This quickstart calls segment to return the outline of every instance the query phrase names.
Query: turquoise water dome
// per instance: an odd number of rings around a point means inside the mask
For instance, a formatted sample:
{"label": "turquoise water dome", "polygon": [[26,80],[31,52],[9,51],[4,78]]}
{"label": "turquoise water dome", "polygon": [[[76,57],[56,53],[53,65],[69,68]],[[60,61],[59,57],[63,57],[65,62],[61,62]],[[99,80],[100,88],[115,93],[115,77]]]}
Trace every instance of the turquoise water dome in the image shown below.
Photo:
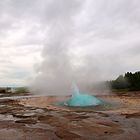
{"label": "turquoise water dome", "polygon": [[95,106],[103,104],[101,103],[103,102],[94,96],[79,92],[79,90],[77,86],[74,86],[74,88],[72,96],[69,100],[65,102],[65,105],[69,106],[78,107]]}

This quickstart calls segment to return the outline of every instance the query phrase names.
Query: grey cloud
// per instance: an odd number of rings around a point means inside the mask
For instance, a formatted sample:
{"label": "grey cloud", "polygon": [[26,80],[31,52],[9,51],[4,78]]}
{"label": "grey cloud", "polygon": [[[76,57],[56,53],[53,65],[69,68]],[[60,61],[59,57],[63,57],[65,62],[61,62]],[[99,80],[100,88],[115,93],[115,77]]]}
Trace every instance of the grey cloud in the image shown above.
{"label": "grey cloud", "polygon": [[127,54],[133,56],[131,57],[136,56],[140,56],[140,41],[137,42],[129,45],[131,46],[127,49],[125,50],[129,53]]}

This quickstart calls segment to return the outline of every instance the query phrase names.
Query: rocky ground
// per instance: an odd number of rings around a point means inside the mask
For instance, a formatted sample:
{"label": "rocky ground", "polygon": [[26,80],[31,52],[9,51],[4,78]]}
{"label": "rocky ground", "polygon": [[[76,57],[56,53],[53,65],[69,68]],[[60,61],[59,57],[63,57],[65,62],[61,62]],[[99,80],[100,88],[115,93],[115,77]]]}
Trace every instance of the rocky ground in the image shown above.
{"label": "rocky ground", "polygon": [[128,94],[126,95],[117,95],[99,96],[99,98],[107,102],[110,102],[108,106],[93,108],[72,108],[54,105],[54,102],[64,100],[68,97],[43,97],[45,96],[37,97],[31,97],[3,98],[5,97],[0,98],[0,140],[113,140],[111,139],[120,140],[140,140],[140,97],[138,94],[133,96]]}

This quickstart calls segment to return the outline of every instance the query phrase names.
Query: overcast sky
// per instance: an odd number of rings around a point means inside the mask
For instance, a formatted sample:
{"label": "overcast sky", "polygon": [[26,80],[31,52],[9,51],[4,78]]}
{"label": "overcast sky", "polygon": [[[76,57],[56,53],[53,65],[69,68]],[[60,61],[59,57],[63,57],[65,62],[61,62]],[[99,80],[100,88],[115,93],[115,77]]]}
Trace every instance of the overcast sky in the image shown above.
{"label": "overcast sky", "polygon": [[[87,82],[87,80],[92,83],[92,79],[109,80],[114,78],[118,75],[130,71],[134,72],[140,70],[140,0],[1,0],[0,3],[0,86],[5,86],[9,85],[18,86],[27,85],[34,80],[37,80],[36,84],[44,84],[40,81],[46,82],[50,77],[52,83],[62,77],[64,83],[70,79],[69,83],[73,80],[69,78],[74,78],[74,81],[78,82],[77,78],[84,78],[80,80]],[[55,76],[52,81],[52,75]]]}

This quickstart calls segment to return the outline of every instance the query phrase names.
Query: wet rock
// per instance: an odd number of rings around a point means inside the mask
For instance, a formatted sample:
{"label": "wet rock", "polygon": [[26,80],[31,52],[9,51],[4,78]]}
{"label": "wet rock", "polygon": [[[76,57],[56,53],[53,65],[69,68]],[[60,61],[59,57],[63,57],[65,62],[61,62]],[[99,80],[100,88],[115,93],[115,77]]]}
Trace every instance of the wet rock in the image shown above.
{"label": "wet rock", "polygon": [[106,131],[103,133],[107,134],[109,132]]}
{"label": "wet rock", "polygon": [[19,120],[15,121],[15,123],[19,123],[30,124],[36,124],[37,122],[37,120],[33,119],[21,119],[23,120]]}
{"label": "wet rock", "polygon": [[118,124],[114,123],[110,121],[100,121],[96,123],[98,124],[111,127],[118,127]]}
{"label": "wet rock", "polygon": [[7,99],[1,98],[0,100],[0,104],[6,103],[10,103],[14,101],[11,99]]}
{"label": "wet rock", "polygon": [[42,121],[46,121],[54,117],[51,115],[43,115],[45,116],[40,116],[39,115],[38,120]]}
{"label": "wet rock", "polygon": [[35,111],[33,112],[38,113],[42,113],[46,112],[42,109],[35,109]]}
{"label": "wet rock", "polygon": [[73,121],[79,121],[80,120],[89,118],[91,116],[86,115],[82,115],[74,114],[67,114],[62,116],[65,117],[70,120]]}
{"label": "wet rock", "polygon": [[120,114],[122,115],[125,115],[126,118],[140,118],[140,112],[137,112],[133,113],[127,113],[129,114],[125,113]]}
{"label": "wet rock", "polygon": [[80,138],[82,137],[74,133],[70,132],[66,130],[59,129],[55,132],[56,136],[57,136],[62,139],[71,140],[79,138]]}
{"label": "wet rock", "polygon": [[54,116],[50,115],[45,115],[47,116],[39,116],[38,119],[41,123],[42,122],[49,124],[49,125],[54,127],[58,127],[62,126],[63,121],[62,121],[58,118]]}
{"label": "wet rock", "polygon": [[109,117],[109,115],[101,112],[98,112],[99,115],[103,117]]}
{"label": "wet rock", "polygon": [[117,120],[112,120],[115,122],[120,122]]}
{"label": "wet rock", "polygon": [[34,113],[26,113],[22,112],[24,113],[17,113],[19,114],[14,113],[13,116],[19,118],[23,118],[36,117],[36,114]]}

